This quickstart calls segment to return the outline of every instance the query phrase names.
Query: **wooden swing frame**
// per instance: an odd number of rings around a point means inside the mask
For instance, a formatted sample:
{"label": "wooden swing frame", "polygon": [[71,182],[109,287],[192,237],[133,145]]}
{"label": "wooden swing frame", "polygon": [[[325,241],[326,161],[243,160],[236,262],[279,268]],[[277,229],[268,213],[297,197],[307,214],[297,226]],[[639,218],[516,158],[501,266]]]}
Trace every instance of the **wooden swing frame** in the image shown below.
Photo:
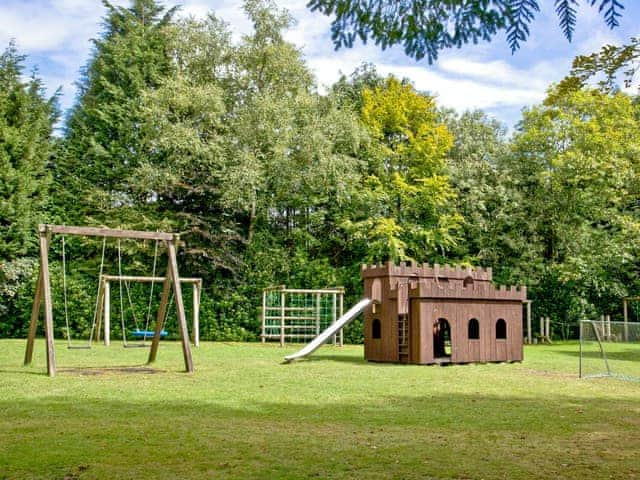
{"label": "wooden swing frame", "polygon": [[179,240],[179,235],[171,233],[113,229],[103,228],[51,225],[39,225],[40,265],[25,354],[24,364],[28,365],[32,363],[35,339],[41,305],[44,305],[44,327],[46,343],[47,372],[50,377],[55,376],[56,370],[55,353],[53,333],[53,310],[50,279],[48,254],[52,235],[56,234],[142,240],[153,240],[162,241],[166,244],[168,260],[166,274],[163,278],[163,285],[162,294],[156,320],[156,325],[147,363],[153,363],[156,359],[162,331],[171,288],[173,288],[176,306],[176,314],[180,332],[185,368],[186,372],[190,373],[194,371],[184,306],[177,263],[176,246]]}

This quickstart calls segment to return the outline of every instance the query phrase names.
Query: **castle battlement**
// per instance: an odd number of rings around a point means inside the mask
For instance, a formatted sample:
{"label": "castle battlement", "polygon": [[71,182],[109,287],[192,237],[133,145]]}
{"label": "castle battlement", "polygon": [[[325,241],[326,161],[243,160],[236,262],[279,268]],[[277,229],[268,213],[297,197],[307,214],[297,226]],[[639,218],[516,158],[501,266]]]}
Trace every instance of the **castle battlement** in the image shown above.
{"label": "castle battlement", "polygon": [[361,274],[362,278],[390,277],[414,277],[417,279],[435,278],[442,279],[463,280],[470,278],[475,281],[486,282],[492,282],[492,268],[488,268],[474,267],[459,265],[452,266],[447,264],[443,265],[436,264],[432,265],[427,263],[423,264],[401,262],[398,266],[390,261],[386,263],[374,265],[362,265],[361,270]]}
{"label": "castle battlement", "polygon": [[[433,299],[467,299],[507,301],[516,301],[521,302],[526,300],[526,286],[495,286],[488,282],[482,282],[470,284],[465,286],[463,282],[439,282],[434,279],[426,279],[415,282],[411,282],[408,286],[408,298]],[[390,293],[390,298],[394,297],[394,289]],[[395,291],[399,288],[407,288],[399,284]]]}

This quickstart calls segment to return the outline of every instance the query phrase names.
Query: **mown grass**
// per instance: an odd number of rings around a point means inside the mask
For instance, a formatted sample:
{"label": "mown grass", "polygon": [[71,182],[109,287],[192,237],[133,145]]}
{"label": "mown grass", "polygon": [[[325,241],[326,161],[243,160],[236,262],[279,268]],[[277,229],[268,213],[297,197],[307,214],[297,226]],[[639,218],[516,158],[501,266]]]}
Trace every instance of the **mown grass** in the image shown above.
{"label": "mown grass", "polygon": [[577,344],[526,347],[523,363],[435,367],[365,363],[360,346],[324,347],[308,360],[282,365],[282,357],[296,348],[256,344],[205,343],[194,351],[195,374],[180,373],[182,356],[178,343],[164,343],[159,351],[158,372],[120,372],[119,366],[144,366],[147,350],[97,347],[89,351],[68,350],[58,341],[58,377],[45,377],[44,344],[38,341],[34,366],[22,367],[25,341],[0,340],[0,479],[181,478],[293,479],[310,478],[404,479],[455,478],[638,478],[640,474],[640,384],[609,379],[581,380],[577,378]]}

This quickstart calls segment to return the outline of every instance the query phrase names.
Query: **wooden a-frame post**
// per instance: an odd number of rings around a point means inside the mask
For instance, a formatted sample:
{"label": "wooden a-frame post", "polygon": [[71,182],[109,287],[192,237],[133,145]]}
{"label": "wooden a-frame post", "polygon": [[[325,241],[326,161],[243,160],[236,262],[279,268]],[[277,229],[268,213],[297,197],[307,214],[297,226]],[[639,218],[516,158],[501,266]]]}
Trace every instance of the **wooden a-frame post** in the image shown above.
{"label": "wooden a-frame post", "polygon": [[186,371],[193,372],[193,366],[189,342],[189,337],[185,314],[177,263],[175,242],[173,238],[167,242],[168,250],[168,264],[164,282],[160,305],[158,311],[155,330],[148,361],[150,363],[155,361],[160,340],[166,311],[170,287],[173,287],[177,315]]}
{"label": "wooden a-frame post", "polygon": [[54,376],[56,371],[53,331],[53,313],[48,261],[48,255],[51,234],[60,234],[117,238],[157,240],[166,242],[168,250],[168,262],[160,307],[158,313],[156,328],[148,362],[155,361],[165,315],[170,288],[173,288],[176,300],[176,310],[180,332],[185,366],[185,370],[190,373],[194,371],[189,341],[189,337],[181,291],[176,252],[176,244],[179,239],[179,235],[161,232],[151,232],[102,228],[49,225],[39,225],[40,269],[33,306],[25,354],[24,364],[28,365],[32,362],[34,345],[40,308],[44,303],[44,325],[47,353],[47,371],[49,376]]}
{"label": "wooden a-frame post", "polygon": [[40,307],[44,302],[44,327],[46,343],[46,348],[47,370],[49,376],[55,376],[56,369],[54,343],[53,338],[53,313],[50,280],[49,275],[48,254],[51,235],[48,229],[43,225],[39,226],[40,267],[31,317],[26,350],[25,355],[24,364],[29,365],[32,361],[34,344],[36,333]]}

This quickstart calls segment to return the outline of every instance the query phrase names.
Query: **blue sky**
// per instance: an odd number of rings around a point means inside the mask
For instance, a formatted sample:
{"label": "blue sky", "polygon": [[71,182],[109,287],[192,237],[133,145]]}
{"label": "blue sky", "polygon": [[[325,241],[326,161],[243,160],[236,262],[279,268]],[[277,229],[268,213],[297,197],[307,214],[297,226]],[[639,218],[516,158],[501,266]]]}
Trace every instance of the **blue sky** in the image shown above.
{"label": "blue sky", "polygon": [[[558,26],[552,0],[540,0],[542,9],[532,27],[530,39],[513,56],[503,36],[498,36],[491,42],[443,51],[435,65],[407,58],[399,47],[383,51],[372,44],[334,51],[330,36],[330,18],[306,10],[306,0],[276,0],[277,5],[288,9],[298,23],[285,37],[300,47],[309,66],[316,76],[320,89],[334,82],[341,72],[350,73],[363,62],[373,62],[381,73],[410,78],[418,89],[436,95],[440,104],[460,111],[479,108],[511,127],[518,121],[522,107],[541,102],[549,83],[559,81],[567,72],[575,55],[592,53],[606,43],[621,44],[640,34],[640,0],[627,0],[621,27],[610,31],[595,8],[586,5],[581,7],[573,43],[568,43]],[[72,105],[80,69],[88,60],[91,46],[90,39],[99,36],[104,9],[99,0],[0,0],[0,45],[4,48],[14,38],[20,52],[28,55],[28,65],[37,67],[49,93],[62,88],[61,106],[65,110]],[[168,6],[181,5],[181,15],[204,16],[209,10],[228,22],[237,38],[250,30],[250,24],[242,14],[242,0],[185,0],[163,3]],[[112,0],[112,4],[129,5],[128,0]]]}

